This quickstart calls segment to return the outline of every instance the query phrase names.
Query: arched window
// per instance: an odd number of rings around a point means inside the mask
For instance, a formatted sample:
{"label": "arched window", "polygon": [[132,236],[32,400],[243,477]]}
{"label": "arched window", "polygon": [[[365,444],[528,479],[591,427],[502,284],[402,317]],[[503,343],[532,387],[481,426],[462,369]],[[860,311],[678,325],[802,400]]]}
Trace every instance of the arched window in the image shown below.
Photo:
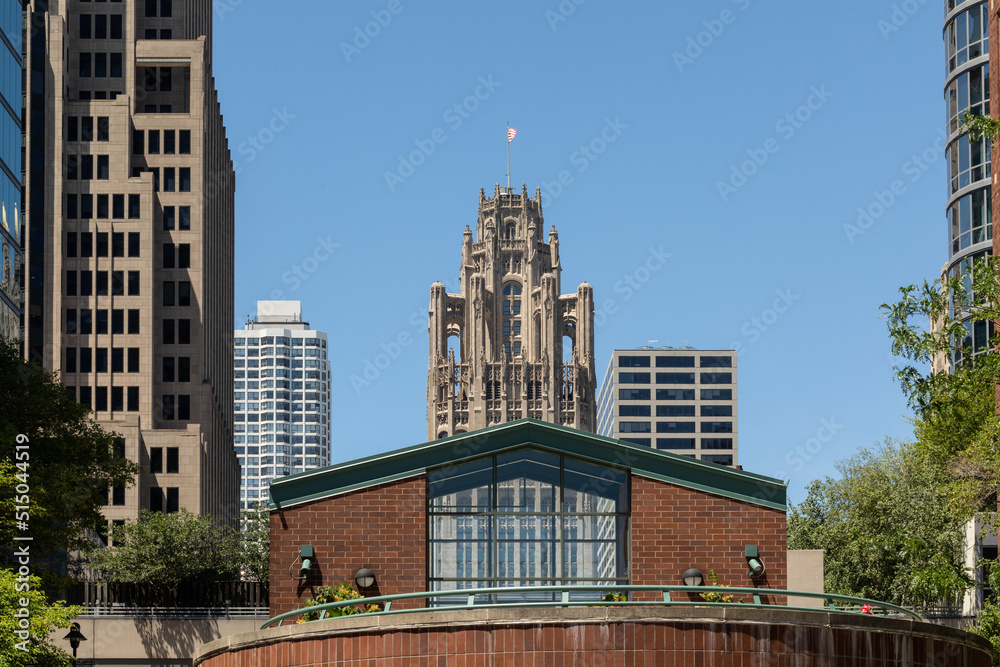
{"label": "arched window", "polygon": [[521,315],[521,301],[522,287],[516,283],[509,283],[503,287],[502,294],[503,301],[502,310],[503,343],[505,356],[517,358],[522,357],[522,349],[521,328],[522,324]]}

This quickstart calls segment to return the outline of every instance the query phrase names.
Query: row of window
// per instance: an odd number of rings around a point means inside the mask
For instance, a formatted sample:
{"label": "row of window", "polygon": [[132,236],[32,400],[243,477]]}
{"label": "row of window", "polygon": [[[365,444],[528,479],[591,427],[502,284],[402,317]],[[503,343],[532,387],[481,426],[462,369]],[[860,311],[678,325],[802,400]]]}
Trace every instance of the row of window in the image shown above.
{"label": "row of window", "polygon": [[[109,310],[100,308],[95,311],[90,309],[66,309],[66,333],[88,335],[92,333],[103,334],[109,333]],[[125,334],[125,311],[121,309],[111,309],[110,314],[110,334]],[[128,309],[127,314],[128,334],[139,334],[139,309]]]}
{"label": "row of window", "polygon": [[94,349],[88,347],[74,348],[76,347],[66,348],[65,357],[66,358],[64,371],[68,373],[89,373],[93,372],[104,373],[110,372],[115,373],[138,373],[140,364],[139,348],[131,348],[111,347],[109,356],[109,348],[101,347]]}
{"label": "row of window", "polygon": [[190,407],[191,403],[190,399],[190,395],[168,395],[161,396],[161,418],[168,421],[175,420],[190,420]]}
{"label": "row of window", "polygon": [[[696,417],[696,405],[656,405],[656,417]],[[619,417],[634,417],[651,416],[651,405],[619,405]],[[701,416],[713,417],[717,416],[732,417],[733,405],[702,405],[700,412]]]}
{"label": "row of window", "polygon": [[[972,59],[988,53],[988,3],[983,3],[974,6],[967,11],[959,13],[954,19],[945,26],[944,39],[946,45],[947,71],[950,72]],[[953,0],[949,0],[949,4],[954,5]]]}
{"label": "row of window", "polygon": [[326,359],[326,351],[318,348],[267,347],[263,348],[251,348],[247,349],[239,348],[234,349],[234,355],[238,357],[266,357],[270,356],[287,357],[315,357]]}
{"label": "row of window", "polygon": [[[657,356],[655,363],[656,367],[694,367],[696,358],[692,356]],[[732,367],[733,356],[702,356],[698,358],[700,367]],[[650,356],[619,356],[617,365],[622,368],[633,367],[631,368],[650,367]]]}
{"label": "row of window", "polygon": [[162,131],[162,145],[161,143],[161,130],[133,130],[132,150],[134,154],[142,155],[145,145],[147,154],[187,154],[191,154],[191,130],[163,130]]}
{"label": "row of window", "polygon": [[[697,422],[656,422],[656,433],[696,433]],[[618,422],[618,433],[651,433],[651,422],[645,422]],[[701,433],[733,433],[733,422],[701,422]]]}
{"label": "row of window", "polygon": [[[95,140],[94,126],[94,117],[90,116],[68,116],[66,125],[67,131],[67,141],[76,142],[76,141],[89,142]],[[97,119],[97,124],[96,141],[109,141],[110,137],[109,117],[100,115]]]}
{"label": "row of window", "polygon": [[96,174],[96,180],[108,180],[110,176],[109,155],[75,155],[71,154],[67,155],[66,166],[66,178],[69,180],[95,180],[95,156],[97,165]]}
{"label": "row of window", "polygon": [[946,109],[948,121],[949,134],[957,131],[962,118],[967,110],[972,114],[989,115],[990,111],[990,99],[989,66],[987,62],[980,66],[974,67],[962,73],[949,83],[945,91]]}
{"label": "row of window", "polygon": [[186,243],[178,244],[166,243],[162,245],[162,268],[167,269],[174,269],[172,268],[185,269],[190,268],[190,244]]}
{"label": "row of window", "polygon": [[[110,194],[110,217],[109,213],[109,194],[96,194],[96,217],[95,213],[95,195],[68,193],[66,199],[65,218],[70,219],[110,219],[126,219],[126,196],[122,194]],[[140,194],[129,194],[127,211],[128,219],[139,219],[141,215],[140,201]]]}
{"label": "row of window", "polygon": [[269,389],[273,388],[286,389],[321,389],[321,383],[316,381],[303,381],[290,382],[286,380],[267,380],[259,382],[253,381],[238,381],[234,382],[234,389]]}
{"label": "row of window", "polygon": [[164,513],[175,513],[179,511],[179,489],[176,487],[151,487],[149,490],[149,509],[151,512]]}
{"label": "row of window", "polygon": [[246,338],[238,337],[234,338],[234,345],[240,347],[246,345],[252,346],[277,344],[278,345],[304,346],[326,347],[326,340],[317,338],[293,338],[278,336],[270,336],[261,338]]}
{"label": "row of window", "polygon": [[[656,384],[695,384],[696,373],[655,373]],[[650,384],[651,373],[633,372],[619,372],[619,384]],[[700,384],[732,384],[732,373],[721,373],[701,372],[700,377]]]}
{"label": "row of window", "polygon": [[181,307],[186,307],[191,305],[191,283],[188,281],[164,281],[162,284],[162,305],[166,307],[178,306]]}
{"label": "row of window", "polygon": [[167,231],[174,230],[176,225],[177,230],[191,230],[191,207],[189,206],[172,206],[163,206],[162,210],[163,230]]}
{"label": "row of window", "polygon": [[951,251],[953,255],[958,253],[972,245],[992,239],[992,224],[991,185],[967,194],[952,203],[947,212],[947,217],[951,224]]}
{"label": "row of window", "polygon": [[[655,389],[656,400],[694,401],[696,395],[694,389]],[[628,388],[621,388],[619,392],[619,400],[650,400],[650,389]],[[700,400],[732,400],[732,389],[700,389]]]}
{"label": "row of window", "polygon": [[79,257],[84,258],[95,256],[99,258],[114,257],[125,257],[127,237],[127,257],[140,257],[140,232],[134,232],[121,232],[93,232],[67,232],[66,237],[65,256],[69,258]]}
{"label": "row of window", "polygon": [[[665,438],[659,437],[655,440],[657,449],[695,449],[698,439],[694,438]],[[729,450],[733,449],[733,438],[700,438],[701,449],[716,449]],[[647,446],[652,446],[652,438],[647,438],[624,437],[619,440]]]}
{"label": "row of window", "polygon": [[301,402],[301,393],[298,400],[294,402],[266,400],[262,402],[251,402],[247,403],[239,402],[234,402],[234,411],[248,411],[273,410],[300,412],[320,412],[325,413],[327,409],[325,403],[315,402]]}
{"label": "row of window", "polygon": [[94,77],[99,78],[105,78],[109,76],[115,78],[121,78],[123,57],[121,52],[102,53],[79,52],[79,77],[84,78]]}
{"label": "row of window", "polygon": [[162,344],[190,344],[191,340],[191,319],[172,319],[168,318],[162,320]]}
{"label": "row of window", "polygon": [[159,17],[164,18],[168,18],[172,17],[172,0],[145,0],[145,16],[148,18],[154,18]]}
{"label": "row of window", "polygon": [[[149,451],[150,453],[150,466],[149,473],[158,474],[164,473],[171,474],[179,473],[179,448],[175,447],[151,447]],[[164,448],[167,452],[164,458]]]}
{"label": "row of window", "polygon": [[273,369],[251,370],[238,370],[234,371],[234,380],[246,379],[269,378],[274,377],[300,379],[304,377],[308,379],[317,379],[329,377],[326,372],[314,371],[289,370],[281,368]]}
{"label": "row of window", "polygon": [[121,14],[98,14],[94,15],[82,13],[78,15],[78,38],[83,39],[123,39],[123,18]]}
{"label": "row of window", "polygon": [[267,412],[259,414],[251,413],[246,414],[238,413],[234,415],[234,422],[268,422],[275,421],[296,424],[307,423],[306,430],[308,432],[316,433],[320,432],[319,424],[327,424],[327,417],[317,414],[299,414],[284,412]]}
{"label": "row of window", "polygon": [[[277,446],[265,446],[261,447],[253,446],[235,446],[234,450],[237,456],[247,455],[254,457],[263,454],[294,454],[300,456],[304,454],[317,456],[326,455],[325,447],[315,446],[298,446],[292,447],[279,445]],[[272,456],[261,456],[261,458],[248,458],[248,465],[267,465],[274,464],[276,459]],[[278,463],[286,463],[289,458],[280,456],[276,458]],[[314,436],[308,436],[312,441],[318,443],[318,438]],[[305,442],[311,442],[308,438]]]}
{"label": "row of window", "polygon": [[[82,270],[78,272],[70,269],[66,274],[66,296],[97,296],[118,295],[124,296],[126,292],[126,271],[100,271]],[[127,271],[128,296],[139,295],[139,271]],[[109,276],[110,278],[110,292],[109,289]]]}
{"label": "row of window", "polygon": [[171,357],[162,357],[162,373],[161,377],[163,382],[190,382],[191,368],[191,364],[190,357]]}
{"label": "row of window", "polygon": [[[139,410],[139,386],[122,387],[113,385],[110,389],[110,410],[115,411],[129,411],[133,412]],[[79,403],[88,407],[97,412],[104,412],[109,410],[109,387],[101,386],[94,388],[87,386],[80,386],[77,399]],[[75,387],[66,387],[72,395],[77,393]]]}
{"label": "row of window", "polygon": [[[191,192],[191,169],[187,167],[176,168],[172,167],[164,167],[162,170],[162,191],[167,192]],[[153,174],[153,181],[154,191],[159,192],[161,189],[160,168],[150,168],[134,167],[132,171],[132,177],[140,177],[142,173],[148,172]]]}

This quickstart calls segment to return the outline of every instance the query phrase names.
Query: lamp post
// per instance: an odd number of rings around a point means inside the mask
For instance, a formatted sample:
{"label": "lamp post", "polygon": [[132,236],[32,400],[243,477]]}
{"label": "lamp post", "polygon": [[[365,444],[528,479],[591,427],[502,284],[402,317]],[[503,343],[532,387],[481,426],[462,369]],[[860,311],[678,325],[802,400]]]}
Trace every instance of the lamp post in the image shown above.
{"label": "lamp post", "polygon": [[70,631],[64,638],[65,640],[69,640],[72,648],[73,653],[74,665],[77,665],[77,650],[82,640],[86,642],[87,638],[79,631],[79,624],[73,622],[70,626]]}

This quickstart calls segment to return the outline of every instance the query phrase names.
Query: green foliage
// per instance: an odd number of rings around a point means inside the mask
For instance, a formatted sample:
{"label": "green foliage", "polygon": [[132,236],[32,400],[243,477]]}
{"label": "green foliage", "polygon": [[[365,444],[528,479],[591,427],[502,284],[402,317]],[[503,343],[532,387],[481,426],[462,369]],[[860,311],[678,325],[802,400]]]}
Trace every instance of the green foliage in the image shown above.
{"label": "green foliage", "polygon": [[[33,664],[42,667],[64,667],[73,664],[72,656],[57,647],[50,641],[49,636],[55,628],[67,628],[71,622],[81,611],[79,607],[66,607],[63,602],[49,603],[41,588],[43,583],[39,577],[30,574],[26,581],[19,582],[15,570],[0,569],[0,667],[26,667]],[[28,617],[27,628],[22,628],[14,614],[20,613],[22,600],[27,600]],[[27,630],[27,643],[24,635],[16,634]]]}
{"label": "green foliage", "polygon": [[896,443],[888,440],[874,451],[864,450],[849,459],[837,463],[840,479],[826,478],[809,483],[807,499],[791,509],[788,521],[788,549],[825,549],[825,590],[832,593],[868,598],[903,605],[926,606],[957,599],[970,583],[963,566],[962,518],[954,515],[949,505],[949,484],[952,479],[942,467],[931,463],[919,454],[919,448],[911,443]]}
{"label": "green foliage", "polygon": [[[711,591],[699,594],[706,601],[711,602],[736,603],[741,604],[745,602],[742,598],[738,598],[732,594],[727,594],[720,592]],[[708,576],[710,586],[720,587],[725,588],[730,585],[721,583],[714,569],[710,570]]]}
{"label": "green foliage", "polygon": [[624,602],[628,601],[627,595],[625,593],[610,591],[602,597],[602,601],[607,602]]}
{"label": "green foliage", "polygon": [[269,523],[270,515],[266,502],[260,501],[242,513],[239,554],[241,575],[244,580],[265,582],[269,581]]}
{"label": "green foliage", "polygon": [[971,631],[985,638],[991,643],[993,651],[993,666],[1000,665],[1000,606],[987,601],[983,608],[978,614],[975,625]]}
{"label": "green foliage", "polygon": [[[115,455],[115,435],[104,430],[91,420],[88,408],[78,404],[53,375],[23,361],[12,342],[0,339],[0,489],[4,509],[0,522],[0,544],[11,544],[15,534],[31,534],[33,559],[39,564],[43,556],[86,546],[85,531],[106,523],[100,512],[110,486],[132,485],[140,470],[137,465]],[[28,531],[19,530],[11,507],[17,484],[25,481],[29,486],[29,497]],[[17,450],[17,444],[28,444],[28,450]]]}
{"label": "green foliage", "polygon": [[210,515],[197,516],[183,509],[177,513],[166,514],[141,510],[138,521],[116,527],[112,536],[113,546],[105,548],[91,548],[86,552],[91,566],[99,571],[102,581],[127,583],[148,582],[167,590],[184,581],[203,580],[238,580],[240,543],[238,533],[230,528],[215,526]]}
{"label": "green foliage", "polygon": [[1000,133],[1000,121],[987,116],[977,115],[966,111],[963,117],[962,123],[959,129],[959,133],[968,132],[972,141],[977,141],[984,136],[988,138],[992,144]]}
{"label": "green foliage", "polygon": [[[363,595],[354,590],[353,586],[349,584],[342,584],[338,586],[327,586],[318,588],[314,598],[307,600],[304,606],[309,607],[329,603],[365,599]],[[375,604],[361,605],[347,605],[327,610],[326,617],[335,617],[379,611],[379,606]],[[308,612],[303,614],[298,622],[300,623],[319,619],[320,612]]]}

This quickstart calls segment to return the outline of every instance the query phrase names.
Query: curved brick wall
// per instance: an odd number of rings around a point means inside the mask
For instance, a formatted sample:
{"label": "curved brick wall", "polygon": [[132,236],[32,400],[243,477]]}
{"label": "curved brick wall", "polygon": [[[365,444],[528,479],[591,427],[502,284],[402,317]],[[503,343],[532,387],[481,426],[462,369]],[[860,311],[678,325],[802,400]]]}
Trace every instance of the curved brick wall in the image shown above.
{"label": "curved brick wall", "polygon": [[226,637],[201,647],[193,663],[201,667],[269,667],[307,665],[367,665],[374,661],[397,666],[440,665],[700,665],[722,667],[773,665],[811,667],[818,665],[990,667],[992,660],[988,642],[969,633],[927,623],[857,615],[765,609],[716,608],[598,607],[555,609],[479,609],[415,613],[366,618],[359,616],[293,625]]}

